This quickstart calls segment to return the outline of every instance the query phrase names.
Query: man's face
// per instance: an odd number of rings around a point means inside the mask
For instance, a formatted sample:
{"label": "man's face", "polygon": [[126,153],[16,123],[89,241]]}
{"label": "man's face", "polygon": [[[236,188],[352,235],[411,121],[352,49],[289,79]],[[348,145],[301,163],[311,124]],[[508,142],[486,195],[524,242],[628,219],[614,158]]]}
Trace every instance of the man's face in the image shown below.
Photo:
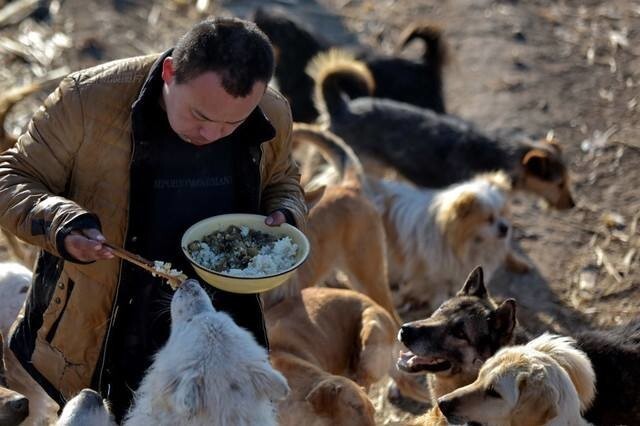
{"label": "man's face", "polygon": [[245,121],[261,100],[266,90],[266,84],[262,82],[256,82],[251,91],[246,97],[235,97],[227,93],[222,85],[220,76],[213,72],[205,72],[188,81],[178,84],[175,79],[172,58],[168,57],[163,62],[162,77],[164,81],[163,97],[169,122],[172,128],[183,140],[194,145],[206,145],[231,134],[241,124]]}

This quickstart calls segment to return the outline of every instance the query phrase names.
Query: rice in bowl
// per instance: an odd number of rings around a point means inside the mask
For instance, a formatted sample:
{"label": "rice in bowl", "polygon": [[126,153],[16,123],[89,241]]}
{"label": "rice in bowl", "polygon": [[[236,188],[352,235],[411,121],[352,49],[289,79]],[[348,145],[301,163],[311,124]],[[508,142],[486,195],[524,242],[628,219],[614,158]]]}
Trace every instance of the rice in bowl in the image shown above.
{"label": "rice in bowl", "polygon": [[278,236],[251,229],[245,225],[240,227],[232,225],[223,230],[214,232],[205,236],[200,240],[191,242],[187,247],[188,252],[195,262],[203,267],[216,272],[237,277],[261,277],[275,275],[287,270],[295,264],[298,247],[289,236]]}

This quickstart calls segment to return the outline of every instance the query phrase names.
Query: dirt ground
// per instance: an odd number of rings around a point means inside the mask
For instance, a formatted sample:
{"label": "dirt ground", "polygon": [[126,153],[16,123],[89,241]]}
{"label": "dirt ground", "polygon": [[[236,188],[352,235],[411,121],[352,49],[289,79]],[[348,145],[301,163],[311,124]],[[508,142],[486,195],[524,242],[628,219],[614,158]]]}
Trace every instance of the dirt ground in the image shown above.
{"label": "dirt ground", "polygon": [[[513,207],[517,245],[536,267],[534,271],[521,277],[501,270],[490,284],[490,291],[499,298],[516,297],[521,324],[535,332],[546,330],[568,333],[584,328],[620,324],[640,314],[640,271],[638,267],[640,200],[640,1],[623,0],[595,1],[388,0],[289,0],[271,1],[230,0],[211,2],[205,13],[245,15],[257,5],[274,3],[309,23],[318,33],[338,44],[360,44],[392,54],[401,31],[413,19],[428,19],[443,27],[451,57],[445,72],[448,111],[474,121],[485,129],[516,127],[542,138],[551,131],[560,142],[571,172],[577,206],[569,211],[555,211],[528,197],[517,197]],[[65,65],[73,69],[114,58],[153,52],[172,46],[176,37],[202,16],[188,0],[159,2],[120,0],[109,2],[66,0],[52,19],[38,24],[31,20],[0,29],[0,89]],[[64,33],[50,46],[51,58],[33,58],[7,50],[6,37],[27,45],[34,30],[46,25],[45,34]],[[412,416],[385,402],[382,387],[374,392],[380,424],[399,424]],[[37,100],[31,100],[10,118],[8,130],[20,128]],[[413,45],[402,55],[418,58],[421,52]],[[415,311],[404,314],[406,320],[421,317],[426,313]]]}

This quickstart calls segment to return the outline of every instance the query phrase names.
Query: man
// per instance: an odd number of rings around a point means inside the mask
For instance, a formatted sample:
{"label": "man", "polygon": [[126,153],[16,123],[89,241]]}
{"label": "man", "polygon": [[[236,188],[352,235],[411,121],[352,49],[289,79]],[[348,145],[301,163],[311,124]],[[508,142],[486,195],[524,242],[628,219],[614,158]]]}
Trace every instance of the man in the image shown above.
{"label": "man", "polygon": [[[190,225],[206,217],[231,212],[265,213],[267,224],[276,226],[286,221],[303,228],[306,212],[297,169],[290,156],[291,114],[285,99],[267,86],[274,69],[273,51],[266,37],[251,22],[220,18],[200,23],[182,37],[174,49],[163,54],[119,60],[69,75],[45,102],[15,146],[0,156],[0,225],[32,244],[42,247],[25,308],[14,325],[9,345],[26,369],[60,405],[86,386],[96,389],[109,399],[118,420],[122,418],[154,352],[165,342],[169,331],[168,307],[171,294],[166,285],[135,266],[118,261],[104,244],[105,239],[151,259],[167,261],[195,277],[180,251],[180,236]],[[250,330],[262,346],[267,344],[259,295],[232,295],[206,286],[216,307],[229,312],[238,324]]]}

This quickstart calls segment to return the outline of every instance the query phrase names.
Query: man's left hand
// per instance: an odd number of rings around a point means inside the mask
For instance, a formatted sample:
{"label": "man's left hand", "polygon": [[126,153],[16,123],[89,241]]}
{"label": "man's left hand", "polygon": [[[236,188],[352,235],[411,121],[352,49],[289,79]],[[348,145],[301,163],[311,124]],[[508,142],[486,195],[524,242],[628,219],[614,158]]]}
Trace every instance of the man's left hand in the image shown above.
{"label": "man's left hand", "polygon": [[278,226],[286,222],[286,218],[283,212],[278,210],[277,210],[273,212],[265,219],[265,223],[270,226]]}

